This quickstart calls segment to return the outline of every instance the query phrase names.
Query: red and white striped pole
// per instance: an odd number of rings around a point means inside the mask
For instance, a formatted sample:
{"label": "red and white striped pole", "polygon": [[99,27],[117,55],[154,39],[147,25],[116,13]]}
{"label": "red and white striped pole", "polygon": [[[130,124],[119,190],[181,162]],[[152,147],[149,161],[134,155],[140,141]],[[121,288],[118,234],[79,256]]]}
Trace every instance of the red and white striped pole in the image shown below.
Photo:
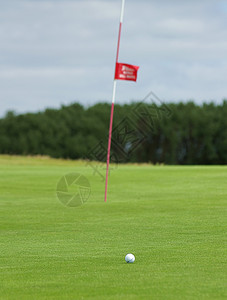
{"label": "red and white striped pole", "polygon": [[[111,109],[110,119],[109,134],[108,142],[107,161],[106,173],[105,192],[105,203],[107,200],[107,196],[108,178],[109,168],[110,154],[111,144],[112,128],[113,120],[114,106],[116,91],[116,79],[114,79],[113,86],[112,102]],[[122,0],[122,4],[121,11],[120,20],[118,37],[117,50],[116,59],[116,63],[118,62],[119,53],[120,41],[121,35],[121,31],[123,20],[124,10],[125,0]],[[114,65],[116,66],[116,64]]]}

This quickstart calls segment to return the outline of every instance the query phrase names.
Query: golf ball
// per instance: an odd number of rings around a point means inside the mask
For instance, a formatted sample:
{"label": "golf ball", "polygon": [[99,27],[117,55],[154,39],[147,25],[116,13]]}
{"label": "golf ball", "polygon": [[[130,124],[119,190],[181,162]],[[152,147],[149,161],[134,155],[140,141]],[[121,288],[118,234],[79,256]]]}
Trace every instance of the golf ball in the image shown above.
{"label": "golf ball", "polygon": [[135,260],[135,256],[132,254],[127,254],[125,257],[125,261],[128,263],[133,263]]}

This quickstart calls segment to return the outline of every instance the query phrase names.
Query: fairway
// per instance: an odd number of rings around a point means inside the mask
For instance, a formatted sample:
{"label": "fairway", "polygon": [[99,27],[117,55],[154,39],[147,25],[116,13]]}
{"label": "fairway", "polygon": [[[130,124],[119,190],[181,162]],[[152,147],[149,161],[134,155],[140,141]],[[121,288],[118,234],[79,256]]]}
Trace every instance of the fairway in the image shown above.
{"label": "fairway", "polygon": [[[104,183],[99,175],[83,161],[57,160],[44,157],[30,157],[0,156],[0,299],[155,299],[226,299],[227,266],[226,261],[226,240],[227,166],[164,166],[140,165],[118,165],[110,172],[107,203],[104,203]],[[72,172],[81,173],[90,181],[91,193],[87,203],[78,207],[66,207],[56,197],[56,186],[61,177]],[[133,253],[136,259],[133,264],[127,264],[124,260],[126,253]]]}

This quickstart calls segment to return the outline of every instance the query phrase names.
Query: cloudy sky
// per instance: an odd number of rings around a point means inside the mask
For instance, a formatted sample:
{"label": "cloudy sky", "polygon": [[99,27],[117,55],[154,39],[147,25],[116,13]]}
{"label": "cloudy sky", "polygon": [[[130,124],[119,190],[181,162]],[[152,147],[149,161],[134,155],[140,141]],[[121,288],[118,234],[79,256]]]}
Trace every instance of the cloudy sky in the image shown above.
{"label": "cloudy sky", "polygon": [[[8,110],[13,110],[18,113],[22,112],[42,110],[47,107],[57,107],[77,101],[87,106],[99,101],[111,101],[117,38],[121,5],[122,0],[0,0],[0,117]],[[174,101],[194,99],[198,103],[213,100],[219,104],[227,95],[227,0],[126,0],[119,61],[140,66],[137,83],[118,81],[116,102],[121,103],[133,100],[140,100],[151,91],[155,92],[163,101]]]}

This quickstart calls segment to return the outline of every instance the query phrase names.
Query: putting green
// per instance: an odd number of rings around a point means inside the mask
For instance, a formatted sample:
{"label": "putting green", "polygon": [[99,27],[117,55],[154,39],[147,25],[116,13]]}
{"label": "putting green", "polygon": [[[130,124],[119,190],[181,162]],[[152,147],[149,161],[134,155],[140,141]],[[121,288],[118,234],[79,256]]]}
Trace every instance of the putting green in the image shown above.
{"label": "putting green", "polygon": [[[127,165],[113,166],[109,180],[108,199],[104,204],[104,183],[99,175],[94,173],[94,167],[98,167],[102,175],[106,166],[93,163],[93,168],[82,161],[68,161],[37,157],[0,156],[0,218],[1,222],[0,239],[0,299],[213,299],[226,299],[226,234],[227,166],[173,166]],[[56,196],[57,185],[62,176],[75,172],[81,174],[89,181],[91,189],[88,200],[83,205],[75,207],[64,206]],[[127,253],[133,253],[137,259],[134,264],[126,264],[124,258]]]}

